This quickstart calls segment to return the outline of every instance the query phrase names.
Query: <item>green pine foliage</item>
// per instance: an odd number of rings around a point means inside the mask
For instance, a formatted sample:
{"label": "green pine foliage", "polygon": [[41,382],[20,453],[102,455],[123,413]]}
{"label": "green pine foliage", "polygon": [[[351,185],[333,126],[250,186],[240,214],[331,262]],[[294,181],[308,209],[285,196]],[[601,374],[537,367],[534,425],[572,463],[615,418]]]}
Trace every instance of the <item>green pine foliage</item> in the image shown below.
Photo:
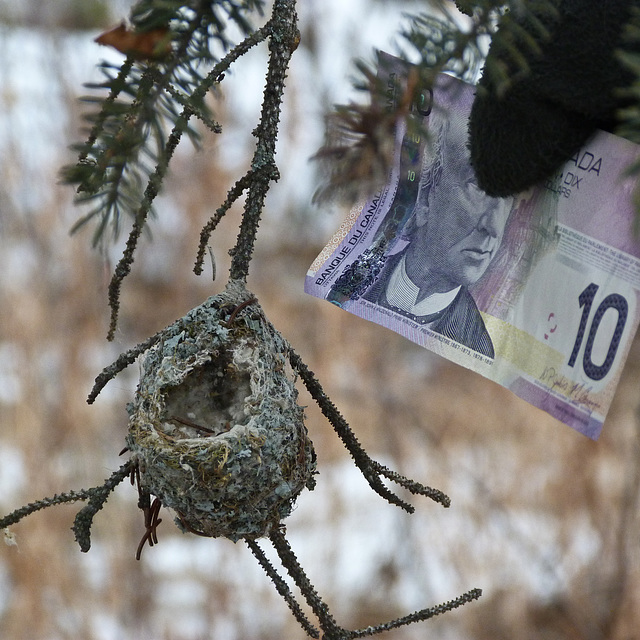
{"label": "green pine foliage", "polygon": [[[97,41],[113,46],[128,55],[120,67],[102,62],[103,82],[87,86],[102,93],[84,99],[95,107],[85,116],[91,125],[86,142],[76,146],[79,161],[62,169],[62,180],[77,187],[77,204],[90,204],[90,210],[77,221],[72,232],[94,221],[93,245],[98,245],[118,236],[125,215],[133,219],[125,250],[116,268],[109,287],[109,302],[112,312],[108,338],[112,339],[116,328],[121,283],[130,272],[139,239],[153,213],[153,203],[160,191],[175,149],[185,135],[197,145],[198,133],[191,123],[195,117],[214,133],[222,131],[206,101],[208,93],[217,89],[229,67],[240,57],[259,42],[270,39],[271,61],[267,76],[270,92],[264,101],[270,103],[267,112],[278,115],[286,68],[296,40],[295,18],[283,18],[295,14],[291,0],[275,0],[271,21],[256,30],[253,23],[263,16],[264,0],[140,0],[132,9],[129,23],[103,35]],[[245,190],[259,192],[261,203],[270,181],[276,178],[272,157],[277,131],[277,118],[272,118],[254,131],[258,141],[256,154],[261,154],[260,171],[254,168],[240,179],[219,211],[221,216]],[[245,254],[239,255],[234,265],[236,275],[246,275],[246,263],[250,258],[259,212],[252,210],[250,232],[243,237]],[[215,221],[204,228],[198,258],[201,263],[209,235],[215,226]],[[234,43],[230,31],[240,33],[241,42]]]}
{"label": "green pine foliage", "polygon": [[253,14],[262,15],[264,0],[246,0],[239,2],[224,0],[183,2],[176,0],[142,0],[133,7],[130,18],[132,32],[140,36],[156,30],[165,30],[167,53],[155,59],[141,58],[132,50],[121,67],[104,61],[99,67],[105,79],[99,83],[85,85],[97,93],[83,99],[94,107],[85,116],[91,126],[86,142],[74,146],[79,153],[77,164],[63,168],[63,180],[77,187],[77,204],[91,204],[91,209],[73,227],[74,232],[91,220],[96,222],[93,240],[94,246],[105,240],[109,228],[114,239],[119,234],[123,214],[131,216],[142,224],[152,209],[153,200],[176,145],[185,133],[197,145],[198,134],[187,115],[193,114],[215,133],[220,130],[204,97],[220,80],[207,74],[232,47],[233,43],[228,34],[230,25],[235,25],[246,38],[251,32]]}

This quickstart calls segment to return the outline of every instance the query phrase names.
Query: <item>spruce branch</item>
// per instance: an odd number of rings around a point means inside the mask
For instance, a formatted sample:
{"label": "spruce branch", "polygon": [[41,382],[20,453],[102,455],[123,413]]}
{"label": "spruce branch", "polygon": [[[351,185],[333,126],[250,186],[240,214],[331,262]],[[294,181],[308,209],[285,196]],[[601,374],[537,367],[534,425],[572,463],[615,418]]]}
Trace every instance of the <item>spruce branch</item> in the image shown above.
{"label": "spruce branch", "polygon": [[24,505],[6,516],[0,519],[0,531],[19,522],[24,518],[40,510],[61,504],[87,500],[90,502],[77,514],[73,528],[82,551],[88,551],[90,544],[90,529],[94,516],[102,507],[115,487],[130,474],[133,467],[133,462],[129,461],[124,464],[99,486],[84,490],[65,492]]}
{"label": "spruce branch", "polygon": [[[125,124],[138,132],[145,142],[144,151],[154,158],[163,148],[163,120],[174,122],[179,116],[179,109],[172,99],[179,88],[185,96],[191,96],[190,104],[203,116],[208,115],[208,108],[201,97],[192,96],[202,79],[200,67],[218,62],[211,43],[217,41],[225,52],[231,48],[231,43],[225,34],[228,21],[235,22],[246,37],[252,30],[243,12],[257,10],[261,15],[263,2],[246,2],[239,7],[225,0],[180,2],[176,1],[140,0],[132,9],[131,20],[137,30],[132,36],[139,37],[158,29],[164,29],[170,37],[173,48],[166,60],[155,61],[139,60],[130,54],[117,76],[113,77],[114,66],[103,62],[101,68],[106,77],[106,83],[87,86],[99,89],[105,87],[111,88],[110,96],[102,102],[94,98],[88,100],[102,105],[86,144],[81,149],[80,160],[86,160],[89,154],[94,155],[98,166],[101,155],[105,166],[100,169],[109,168],[109,157],[114,155],[112,138],[121,134]],[[134,165],[139,160],[132,147],[120,159]],[[149,149],[147,142],[151,133],[155,138],[156,150]],[[67,168],[67,181],[75,183],[73,168]],[[122,92],[131,100],[116,103],[116,99]],[[188,133],[197,141],[197,131],[189,129]],[[151,88],[144,86],[150,79],[155,83]],[[218,15],[219,10],[227,13],[226,17]],[[81,182],[80,191],[86,190]]]}
{"label": "spruce branch", "polygon": [[[149,178],[144,196],[136,214],[134,223],[121,258],[117,265],[109,286],[109,305],[112,312],[107,340],[113,340],[118,319],[120,291],[124,279],[130,272],[138,242],[151,209],[153,201],[158,194],[175,150],[192,116],[196,114],[196,108],[191,104],[187,104],[183,109],[174,126],[164,147],[163,154],[153,173]],[[190,98],[197,105],[215,84],[220,82],[231,64],[251,48],[271,35],[271,22],[266,25],[249,36],[227,54],[209,73],[198,86]]]}
{"label": "spruce branch", "polygon": [[[81,149],[78,164],[67,175],[68,181],[79,185],[80,198],[97,203],[94,209],[77,224],[76,228],[96,216],[100,218],[95,238],[101,239],[110,224],[116,233],[121,210],[134,218],[130,234],[109,286],[110,323],[108,339],[113,339],[119,311],[121,283],[131,270],[141,234],[145,230],[174,153],[185,134],[197,143],[197,133],[191,121],[198,118],[213,134],[222,131],[206,104],[206,95],[221,83],[228,68],[257,43],[268,40],[269,55],[259,123],[253,131],[257,143],[248,171],[229,189],[226,198],[202,230],[194,271],[201,274],[208,239],[231,206],[245,193],[246,198],[236,244],[231,250],[230,284],[245,286],[267,192],[280,175],[274,158],[284,88],[290,59],[299,42],[295,0],[274,0],[270,20],[261,28],[252,32],[245,12],[262,9],[262,1],[202,0],[140,0],[131,13],[135,36],[159,31],[161,51],[154,46],[143,55],[134,49],[120,69],[103,64],[109,96],[102,102],[87,142]],[[343,442],[373,490],[389,502],[411,512],[415,509],[384,485],[384,478],[415,494],[426,496],[447,507],[450,499],[441,492],[411,480],[372,460],[314,375],[292,348],[288,348],[289,361]],[[275,521],[267,534],[280,559],[312,609],[327,640],[365,637],[438,615],[480,596],[477,589],[448,602],[386,623],[356,630],[340,628],[300,565],[284,535],[284,529]],[[142,467],[135,455],[99,487],[54,498],[33,510],[76,499],[89,500],[74,519],[73,531],[82,551],[89,551],[92,521],[118,483],[129,475],[138,485],[139,505],[145,515],[145,532],[136,551],[138,559],[144,545],[157,543],[158,513],[165,498],[155,497],[141,483]],[[368,119],[356,108],[343,110],[345,135],[354,130],[361,136],[380,135],[373,146],[375,156],[395,127],[398,115],[406,114],[422,79],[413,74],[398,113],[390,115],[381,131],[376,132],[378,112]],[[187,315],[125,353],[99,374],[87,400],[92,404],[106,383],[164,337],[168,328],[174,333],[192,325],[193,316]],[[316,638],[321,634],[306,617],[289,588],[254,540],[245,541],[306,633]],[[469,42],[453,32],[437,40],[437,24],[430,38],[422,38],[425,53],[432,42],[451,58],[468,50]],[[224,30],[229,21],[235,22],[244,33],[244,40],[232,48]],[[234,305],[224,326],[229,329],[239,312],[257,300],[251,297]],[[415,20],[416,27],[407,38],[419,41],[418,26],[425,32],[434,25],[425,20]],[[177,517],[185,531],[206,535],[179,513]],[[219,60],[211,49],[212,39],[226,52]],[[375,73],[366,70],[367,89],[375,85]],[[434,65],[446,66],[443,53]]]}
{"label": "spruce branch", "polygon": [[285,582],[270,562],[256,541],[246,539],[245,542],[260,565],[271,580],[279,593],[285,600],[292,613],[307,635],[313,638],[319,638],[319,632],[311,623],[305,615]]}
{"label": "spruce branch", "polygon": [[380,98],[386,89],[377,77],[375,71],[363,62],[357,62],[359,80],[355,88],[372,96],[370,104],[364,105],[353,103],[346,105],[336,105],[334,111],[326,118],[326,136],[324,144],[312,159],[319,161],[328,174],[323,184],[318,188],[313,197],[314,203],[320,203],[337,197],[352,201],[374,192],[375,188],[385,180],[393,156],[395,131],[399,119],[405,119],[413,99],[413,92],[417,85],[415,73],[408,82],[408,88],[396,109],[388,110],[383,107],[385,101]]}
{"label": "spruce branch", "polygon": [[425,496],[446,507],[450,507],[450,499],[443,492],[420,484],[392,471],[383,465],[371,459],[360,443],[347,422],[325,392],[320,383],[312,372],[293,349],[289,347],[289,360],[293,368],[300,376],[310,394],[319,406],[322,412],[329,421],[373,490],[390,503],[400,507],[411,514],[415,511],[414,507],[401,499],[388,489],[381,481],[381,477],[395,482],[412,493]]}
{"label": "spruce branch", "polygon": [[125,61],[117,74],[109,85],[110,92],[104,102],[101,110],[96,117],[94,123],[87,140],[79,156],[80,161],[86,160],[89,153],[96,143],[104,128],[106,120],[109,116],[110,112],[110,108],[115,102],[123,91],[127,90],[127,80],[132,70],[134,62],[133,57],[128,57]]}
{"label": "spruce branch", "polygon": [[[93,246],[104,241],[106,228],[111,227],[113,238],[118,236],[123,212],[133,218],[132,228],[122,257],[116,269],[109,288],[111,319],[108,338],[112,339],[119,307],[119,294],[122,281],[129,273],[140,236],[146,226],[176,147],[185,133],[197,144],[199,135],[189,122],[194,115],[216,134],[222,129],[212,117],[206,101],[206,94],[221,81],[230,65],[253,46],[269,36],[269,26],[253,31],[247,15],[254,12],[262,16],[263,0],[246,0],[240,3],[221,0],[181,2],[177,0],[139,0],[131,12],[132,32],[123,26],[115,30],[131,41],[128,57],[120,68],[107,63],[100,65],[105,81],[87,86],[94,89],[109,89],[106,99],[91,97],[86,101],[98,104],[98,112],[87,116],[93,123],[86,142],[75,147],[79,153],[77,164],[62,168],[63,181],[77,186],[76,202],[92,204],[92,208],[72,228],[73,233],[93,219],[99,220],[93,235]],[[161,42],[166,49],[162,56],[139,54],[135,45],[146,37],[155,38],[165,32]],[[245,39],[234,48],[227,34],[229,23],[235,23]],[[118,47],[104,34],[97,41]],[[204,77],[202,71],[206,68],[211,70]]]}
{"label": "spruce branch", "polygon": [[298,45],[300,36],[297,26],[297,15],[295,9],[295,0],[275,0],[270,24],[271,28],[271,36],[269,40],[269,59],[264,91],[260,120],[253,134],[257,139],[256,148],[251,165],[254,177],[248,190],[240,229],[235,247],[229,252],[232,258],[229,276],[231,280],[246,280],[266,194],[272,180],[277,180],[279,176],[274,159],[283,91],[290,58]]}

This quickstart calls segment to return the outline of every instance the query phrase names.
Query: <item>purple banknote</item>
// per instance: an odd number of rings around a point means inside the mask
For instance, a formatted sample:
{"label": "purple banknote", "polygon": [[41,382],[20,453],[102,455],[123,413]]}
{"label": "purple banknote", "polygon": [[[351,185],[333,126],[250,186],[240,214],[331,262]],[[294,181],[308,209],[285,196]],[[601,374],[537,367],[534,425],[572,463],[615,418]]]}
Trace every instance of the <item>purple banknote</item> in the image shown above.
{"label": "purple banknote", "polygon": [[[308,271],[304,290],[361,317],[387,327],[418,344],[503,385],[528,402],[595,440],[599,435],[632,340],[640,320],[640,243],[635,234],[632,194],[638,179],[626,177],[625,170],[640,157],[640,146],[600,131],[551,178],[542,184],[513,198],[490,198],[476,186],[467,146],[467,123],[475,87],[441,74],[432,90],[415,91],[417,98],[407,118],[398,122],[394,163],[388,179],[367,201],[355,207]],[[409,65],[382,53],[379,72],[389,110],[405,95]]]}

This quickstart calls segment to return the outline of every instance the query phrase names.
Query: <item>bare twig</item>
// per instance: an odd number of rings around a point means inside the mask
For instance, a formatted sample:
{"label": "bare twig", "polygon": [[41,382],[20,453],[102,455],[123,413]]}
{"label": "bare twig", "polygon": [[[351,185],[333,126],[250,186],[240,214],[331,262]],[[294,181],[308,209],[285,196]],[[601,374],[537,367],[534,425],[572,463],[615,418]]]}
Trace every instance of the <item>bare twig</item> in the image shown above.
{"label": "bare twig", "polygon": [[345,629],[339,626],[329,611],[328,607],[319,596],[297,559],[283,533],[277,529],[273,529],[269,537],[282,563],[295,582],[318,619],[324,633],[323,640],[348,640],[370,636],[431,618],[459,607],[480,597],[483,592],[479,589],[473,589],[450,601],[431,607],[425,608],[394,620],[360,629],[354,630]]}
{"label": "bare twig", "polygon": [[55,494],[51,497],[44,498],[27,504],[0,519],[0,530],[20,522],[24,518],[39,510],[60,504],[69,503],[86,500],[90,497],[89,490],[79,490]]}
{"label": "bare twig", "polygon": [[287,70],[291,56],[299,41],[295,0],[275,0],[271,21],[271,36],[269,40],[269,49],[270,53],[260,120],[254,132],[257,139],[257,143],[251,167],[255,175],[247,194],[240,230],[235,247],[230,252],[232,259],[230,270],[230,280],[246,280],[265,198],[271,181],[278,179],[278,170],[274,163],[275,145],[277,138],[281,104]]}
{"label": "bare twig", "polygon": [[265,572],[275,585],[277,591],[284,599],[298,622],[309,636],[313,638],[319,638],[319,632],[311,623],[302,611],[299,605],[293,596],[287,585],[267,558],[262,550],[255,541],[246,539],[245,542]]}
{"label": "bare twig", "polygon": [[284,535],[281,531],[276,528],[268,536],[274,547],[283,565],[293,579],[316,616],[324,633],[323,640],[336,640],[348,637],[345,630],[338,626],[328,607],[320,597],[301,566]]}
{"label": "bare twig", "polygon": [[398,506],[410,513],[414,512],[414,507],[401,499],[389,490],[382,482],[380,477],[384,477],[398,484],[412,493],[428,497],[446,507],[450,506],[450,499],[443,492],[421,484],[390,470],[386,467],[371,459],[362,446],[346,421],[337,408],[329,398],[313,373],[293,349],[289,347],[289,359],[292,366],[300,375],[307,389],[335,430],[373,490],[389,502]]}
{"label": "bare twig", "polygon": [[160,338],[162,331],[158,333],[120,355],[115,362],[104,369],[96,378],[92,389],[87,399],[87,404],[92,404],[106,384],[120,372],[126,368],[136,360],[136,358],[153,346]]}
{"label": "bare twig", "polygon": [[90,489],[86,491],[89,502],[76,516],[72,529],[74,532],[76,540],[80,546],[82,552],[87,552],[90,548],[91,544],[90,539],[90,531],[95,514],[100,510],[115,487],[130,475],[135,463],[131,459],[124,464],[106,480],[102,485]]}
{"label": "bare twig", "polygon": [[229,191],[224,202],[217,210],[201,231],[199,246],[194,268],[194,274],[199,275],[202,273],[205,251],[211,235],[221,220],[233,204],[249,186],[253,175],[253,171],[248,171],[243,177],[239,179]]}
{"label": "bare twig", "polygon": [[454,599],[438,605],[420,610],[406,616],[384,623],[349,632],[346,638],[358,638],[367,637],[421,621],[425,621],[429,619],[457,608],[481,597],[482,593],[482,589],[473,589]]}

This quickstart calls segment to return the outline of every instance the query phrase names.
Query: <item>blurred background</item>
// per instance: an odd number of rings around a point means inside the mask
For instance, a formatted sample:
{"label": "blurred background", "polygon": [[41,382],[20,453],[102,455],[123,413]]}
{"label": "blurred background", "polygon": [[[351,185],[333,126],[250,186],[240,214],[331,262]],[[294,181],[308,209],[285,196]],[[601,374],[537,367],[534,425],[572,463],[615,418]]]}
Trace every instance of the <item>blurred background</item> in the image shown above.
{"label": "blurred background", "polygon": [[[600,441],[594,443],[478,375],[438,358],[395,334],[302,293],[305,272],[347,212],[309,204],[319,179],[309,159],[322,143],[323,117],[333,103],[352,100],[353,57],[370,59],[374,46],[392,52],[404,11],[425,9],[426,2],[366,0],[307,0],[298,4],[302,42],[292,61],[277,157],[282,178],[269,195],[249,282],[271,320],[316,373],[371,455],[402,473],[446,492],[453,501],[449,509],[412,497],[417,512],[410,516],[380,499],[368,487],[304,388],[300,397],[319,458],[318,488],[302,494],[287,524],[288,540],[340,624],[354,628],[385,621],[453,598],[473,587],[483,588],[482,599],[441,617],[387,634],[385,638],[457,640],[537,639],[626,640],[640,638],[640,562],[638,421],[640,344],[636,339]],[[144,238],[131,274],[124,282],[119,329],[114,343],[107,343],[108,313],[106,287],[125,238],[105,252],[91,250],[91,229],[70,237],[68,231],[81,212],[72,206],[73,190],[58,184],[58,169],[74,159],[67,146],[81,139],[83,82],[99,80],[95,64],[104,58],[119,62],[123,57],[92,42],[126,14],[128,2],[112,0],[0,1],[0,513],[5,514],[27,502],[62,491],[98,485],[118,467],[128,422],[125,407],[136,387],[137,364],[112,380],[92,407],[84,402],[96,375],[119,355],[225,287],[229,250],[236,237],[240,208],[233,209],[211,239],[219,274],[212,283],[210,266],[200,278],[192,273],[200,230],[245,168],[252,152],[250,133],[258,120],[266,57],[264,46],[249,54],[227,78],[213,109],[225,128],[222,136],[205,135],[200,151],[181,144],[149,235]],[[135,489],[123,482],[94,521],[91,551],[82,555],[69,530],[80,504],[41,511],[12,528],[19,546],[0,546],[0,638],[11,640],[248,640],[303,639],[304,634],[244,544],[182,535],[163,510],[158,545],[133,558],[144,529]]]}

